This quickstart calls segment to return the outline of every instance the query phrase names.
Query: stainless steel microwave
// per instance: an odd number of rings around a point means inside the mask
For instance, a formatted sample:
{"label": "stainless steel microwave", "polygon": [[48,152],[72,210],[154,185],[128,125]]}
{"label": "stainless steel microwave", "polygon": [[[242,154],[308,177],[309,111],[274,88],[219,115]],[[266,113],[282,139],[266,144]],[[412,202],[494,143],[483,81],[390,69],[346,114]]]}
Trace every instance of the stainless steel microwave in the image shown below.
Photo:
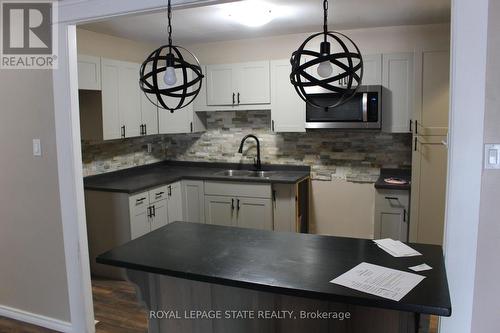
{"label": "stainless steel microwave", "polygon": [[[378,85],[371,85],[369,86],[360,86],[354,97],[342,105],[332,108],[320,108],[307,103],[306,108],[306,129],[381,129],[382,86]],[[332,93],[320,94],[312,95],[317,101],[319,105],[333,105],[340,97],[338,94]]]}

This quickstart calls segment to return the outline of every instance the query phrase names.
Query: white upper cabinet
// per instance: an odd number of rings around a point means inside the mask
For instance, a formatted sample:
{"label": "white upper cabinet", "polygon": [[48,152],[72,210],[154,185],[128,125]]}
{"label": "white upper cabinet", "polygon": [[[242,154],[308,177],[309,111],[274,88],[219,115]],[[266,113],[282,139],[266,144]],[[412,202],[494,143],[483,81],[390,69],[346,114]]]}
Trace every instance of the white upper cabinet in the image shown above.
{"label": "white upper cabinet", "polygon": [[271,61],[271,96],[272,106],[271,110],[272,128],[273,132],[305,132],[305,123],[306,103],[299,97],[290,81],[291,66],[290,62],[287,58],[286,60],[279,60]]}
{"label": "white upper cabinet", "polygon": [[222,65],[210,65],[206,66],[206,102],[207,106],[232,106],[245,105],[266,104],[270,104],[270,76],[269,61],[254,62]]}
{"label": "white upper cabinet", "polygon": [[[168,110],[161,108],[158,109],[159,128],[159,134],[165,134],[188,133],[193,131],[192,127],[193,125],[193,105],[192,103],[183,108],[175,111],[173,113]],[[175,107],[179,103],[180,99],[176,98],[163,98],[168,107]],[[176,75],[178,79],[176,84],[171,87],[175,87],[182,84],[182,72],[180,69],[176,69]],[[160,88],[166,88],[165,83],[160,79]]]}
{"label": "white upper cabinet", "polygon": [[235,75],[235,69],[233,65],[210,65],[206,67],[207,69],[206,77],[207,101],[207,105],[234,105],[236,101],[235,91],[235,83],[233,82]]}
{"label": "white upper cabinet", "polygon": [[158,109],[155,104],[152,103],[144,93],[140,90],[141,106],[141,122],[140,127],[141,135],[145,135],[158,134]]}
{"label": "white upper cabinet", "polygon": [[236,70],[234,72],[237,78],[233,81],[236,83],[236,102],[238,105],[265,104],[269,104],[271,99],[270,94],[270,61],[261,61],[259,62],[252,62],[239,64],[235,66]]}
{"label": "white upper cabinet", "polygon": [[141,92],[139,86],[139,64],[124,62],[118,62],[119,72],[119,80],[118,84],[119,92],[119,107],[122,136],[127,137],[135,137],[141,135],[140,127],[142,119],[141,114]]}
{"label": "white upper cabinet", "polygon": [[362,85],[382,85],[382,54],[372,54],[370,55],[363,55],[363,60],[364,70],[363,74]]}
{"label": "white upper cabinet", "polygon": [[119,88],[119,67],[118,63],[112,60],[106,59],[103,58],[101,62],[102,86],[102,116],[103,140],[109,140],[121,138],[123,133],[120,127],[120,122],[119,101],[120,97]]}
{"label": "white upper cabinet", "polygon": [[384,132],[401,133],[410,132],[410,120],[413,113],[414,101],[414,57],[413,53],[396,53],[392,54],[383,54],[383,88],[382,107],[383,111],[382,116],[382,128]]}
{"label": "white upper cabinet", "polygon": [[82,55],[78,55],[78,88],[82,90],[101,90],[101,58],[92,56]]}

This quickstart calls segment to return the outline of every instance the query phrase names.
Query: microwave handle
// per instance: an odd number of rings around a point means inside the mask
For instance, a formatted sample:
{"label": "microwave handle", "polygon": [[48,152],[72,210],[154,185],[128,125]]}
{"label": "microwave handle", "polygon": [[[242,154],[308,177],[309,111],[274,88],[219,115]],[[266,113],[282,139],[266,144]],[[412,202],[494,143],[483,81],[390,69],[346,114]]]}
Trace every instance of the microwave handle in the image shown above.
{"label": "microwave handle", "polygon": [[368,122],[368,93],[363,93],[362,98],[362,118],[363,122]]}

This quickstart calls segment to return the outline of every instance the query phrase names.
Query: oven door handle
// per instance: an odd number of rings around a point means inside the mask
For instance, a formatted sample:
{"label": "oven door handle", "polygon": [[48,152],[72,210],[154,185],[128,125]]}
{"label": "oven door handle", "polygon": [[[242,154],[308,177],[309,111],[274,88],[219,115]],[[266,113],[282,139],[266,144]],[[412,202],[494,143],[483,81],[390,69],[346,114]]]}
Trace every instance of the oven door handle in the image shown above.
{"label": "oven door handle", "polygon": [[368,122],[368,93],[363,93],[362,98],[362,118],[363,122]]}

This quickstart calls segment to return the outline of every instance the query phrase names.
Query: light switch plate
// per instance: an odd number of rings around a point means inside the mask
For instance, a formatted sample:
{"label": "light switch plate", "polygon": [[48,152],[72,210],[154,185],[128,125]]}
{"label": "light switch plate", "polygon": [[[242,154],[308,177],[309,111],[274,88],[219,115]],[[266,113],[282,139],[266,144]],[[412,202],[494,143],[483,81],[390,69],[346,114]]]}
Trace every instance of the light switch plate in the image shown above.
{"label": "light switch plate", "polygon": [[40,139],[33,139],[33,156],[38,157],[42,155],[41,147],[41,143]]}
{"label": "light switch plate", "polygon": [[485,162],[485,169],[500,169],[500,144],[485,144],[485,152],[484,156]]}

